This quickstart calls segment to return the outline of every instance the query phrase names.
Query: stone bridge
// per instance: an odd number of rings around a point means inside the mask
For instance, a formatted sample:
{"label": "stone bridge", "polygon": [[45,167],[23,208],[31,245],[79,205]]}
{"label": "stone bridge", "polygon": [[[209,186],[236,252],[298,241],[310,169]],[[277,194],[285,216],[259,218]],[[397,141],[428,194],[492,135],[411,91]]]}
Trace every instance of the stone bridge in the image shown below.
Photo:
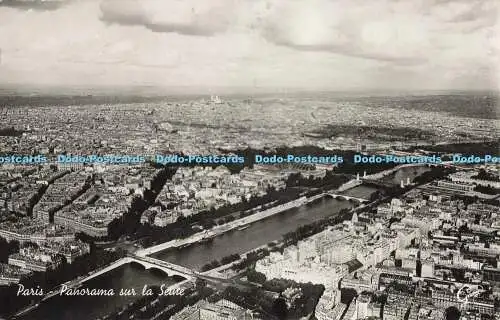
{"label": "stone bridge", "polygon": [[193,279],[196,277],[194,271],[185,267],[177,265],[161,260],[145,256],[129,255],[98,271],[79,281],[81,283],[85,282],[91,279],[99,276],[105,273],[124,265],[131,263],[136,263],[142,265],[146,269],[156,269],[160,270],[164,272],[169,276],[179,276],[183,277],[187,279]]}
{"label": "stone bridge", "polygon": [[326,193],[326,195],[331,197],[335,199],[344,199],[349,201],[350,200],[356,200],[362,203],[369,202],[369,200],[352,196],[350,196],[342,194],[338,194],[330,192],[331,193]]}

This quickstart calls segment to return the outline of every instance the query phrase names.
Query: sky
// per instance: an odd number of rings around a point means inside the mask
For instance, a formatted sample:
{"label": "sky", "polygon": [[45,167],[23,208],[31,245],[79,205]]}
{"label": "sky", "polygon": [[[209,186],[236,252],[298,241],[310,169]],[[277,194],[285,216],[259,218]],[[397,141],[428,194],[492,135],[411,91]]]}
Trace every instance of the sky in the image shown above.
{"label": "sky", "polygon": [[4,0],[0,5],[0,86],[90,86],[95,87],[118,86],[189,87],[217,89],[223,87],[294,88],[328,90],[467,90],[499,89],[500,39],[497,17],[500,9],[497,0],[115,0],[62,0],[55,2]]}

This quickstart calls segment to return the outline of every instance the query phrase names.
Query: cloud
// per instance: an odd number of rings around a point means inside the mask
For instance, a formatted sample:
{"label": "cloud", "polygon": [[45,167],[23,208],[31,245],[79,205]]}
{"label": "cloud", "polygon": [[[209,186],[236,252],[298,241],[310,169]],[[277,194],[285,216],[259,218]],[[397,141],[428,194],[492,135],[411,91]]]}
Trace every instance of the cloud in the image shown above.
{"label": "cloud", "polygon": [[400,17],[392,14],[389,5],[395,4],[386,2],[387,6],[382,12],[386,16],[374,14],[383,7],[384,0],[379,1],[372,5],[367,5],[367,1],[359,6],[349,6],[346,1],[312,0],[307,2],[299,1],[281,2],[267,18],[262,28],[262,35],[269,41],[278,45],[301,51],[320,51],[360,58],[391,62],[403,65],[414,65],[424,63],[427,59],[422,53],[423,49],[428,46],[426,35],[427,28],[421,20],[408,15]]}
{"label": "cloud", "polygon": [[28,82],[63,84],[125,84],[219,86],[252,86],[255,81],[259,86],[280,86],[337,88],[381,86],[391,88],[405,86],[416,88],[428,86],[439,88],[469,86],[472,80],[476,86],[489,86],[498,65],[498,38],[495,0],[276,0],[69,0],[57,10],[19,10],[4,6],[0,8],[0,46],[2,50],[0,69],[0,82]]}
{"label": "cloud", "polygon": [[[464,33],[473,33],[480,30],[497,26],[498,23],[499,5],[492,1],[486,0],[487,1],[472,0],[469,2],[465,2],[460,5],[459,10],[450,10],[451,13],[445,21],[447,27],[453,30]],[[452,2],[446,4],[445,8],[449,8],[457,4]]]}
{"label": "cloud", "polygon": [[[485,20],[492,21],[496,20],[498,13],[495,9],[499,6],[491,1],[484,1],[472,0],[468,2],[461,3],[460,10],[454,11],[450,19],[448,19],[448,22],[460,23],[461,22],[468,22],[481,20]],[[449,7],[453,5],[453,3],[449,3],[448,6]]]}
{"label": "cloud", "polygon": [[8,7],[23,10],[28,10],[47,11],[56,10],[61,8],[69,3],[69,1],[58,1],[56,0],[52,1],[34,0],[30,1],[20,0],[4,0],[0,2],[0,7]]}
{"label": "cloud", "polygon": [[129,26],[144,25],[149,23],[149,19],[143,9],[137,4],[133,2],[128,1],[124,1],[122,6],[120,7],[117,2],[106,1],[101,3],[100,7],[101,13],[100,20],[107,23],[111,24],[115,23],[120,25]]}
{"label": "cloud", "polygon": [[184,35],[199,36],[211,36],[226,31],[230,24],[228,7],[216,6],[212,6],[208,8],[200,8],[194,4],[191,8],[188,4],[180,4],[175,1],[165,1],[145,0],[141,1],[135,0],[108,0],[102,2],[100,20],[110,24],[116,24],[126,26],[141,26],[153,32],[164,33],[176,33]]}
{"label": "cloud", "polygon": [[276,44],[301,51],[321,51],[338,54],[359,58],[376,60],[386,62],[393,62],[400,65],[418,65],[426,62],[428,60],[423,57],[407,57],[387,54],[383,54],[371,52],[364,52],[353,46],[347,45],[325,44],[299,44],[276,38],[267,37]]}
{"label": "cloud", "polygon": [[497,26],[498,5],[495,0],[380,0],[376,1],[344,0],[292,0],[290,1],[276,1],[271,11],[265,18],[261,25],[261,33],[266,40],[277,45],[300,51],[318,51],[347,56],[392,63],[403,66],[423,64],[444,54],[448,49],[458,54],[455,61],[459,61],[462,55],[484,57],[480,47],[472,48],[466,45],[467,41],[478,42],[478,38],[484,40],[483,30]]}

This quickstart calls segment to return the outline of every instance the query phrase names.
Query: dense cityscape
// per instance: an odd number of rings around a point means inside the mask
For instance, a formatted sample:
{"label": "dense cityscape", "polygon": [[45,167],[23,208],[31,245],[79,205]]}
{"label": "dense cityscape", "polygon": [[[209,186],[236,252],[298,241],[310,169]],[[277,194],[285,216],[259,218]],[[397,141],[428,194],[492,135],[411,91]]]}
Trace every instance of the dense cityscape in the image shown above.
{"label": "dense cityscape", "polygon": [[[3,128],[1,142],[3,155],[42,155],[46,161],[23,164],[5,161],[1,169],[0,275],[3,315],[20,319],[63,319],[77,311],[65,306],[64,297],[113,299],[105,308],[97,307],[98,300],[89,302],[96,310],[73,319],[348,319],[497,319],[500,299],[500,266],[499,165],[493,161],[474,164],[459,164],[449,161],[455,154],[497,157],[499,120],[438,110],[430,115],[407,107],[410,117],[392,117],[394,107],[370,107],[381,98],[351,98],[328,104],[326,99],[260,98],[246,99],[211,97],[185,101],[86,105],[74,98],[75,106],[3,106],[2,111],[11,126]],[[252,161],[258,153],[269,155],[341,155],[344,161],[324,164],[308,163],[258,164]],[[239,156],[245,162],[232,164],[160,163],[154,160],[158,154]],[[444,159],[438,163],[353,163],[355,153],[365,156],[389,154]],[[59,155],[128,155],[139,158],[138,163],[113,163],[57,161]],[[275,219],[290,219],[305,212],[306,217],[259,239],[250,233]],[[232,234],[237,238],[252,237],[250,244],[233,247],[217,243]],[[493,96],[478,97],[461,95],[448,98],[494,104]],[[123,271],[136,279],[109,284],[103,277],[118,279]],[[411,99],[438,104],[445,96],[425,96]],[[264,106],[288,117],[262,116]],[[307,210],[321,210],[321,214],[308,216]],[[182,106],[180,114],[172,112],[173,106]],[[227,111],[236,107],[242,111],[236,114]],[[364,113],[352,112],[363,107]]]}

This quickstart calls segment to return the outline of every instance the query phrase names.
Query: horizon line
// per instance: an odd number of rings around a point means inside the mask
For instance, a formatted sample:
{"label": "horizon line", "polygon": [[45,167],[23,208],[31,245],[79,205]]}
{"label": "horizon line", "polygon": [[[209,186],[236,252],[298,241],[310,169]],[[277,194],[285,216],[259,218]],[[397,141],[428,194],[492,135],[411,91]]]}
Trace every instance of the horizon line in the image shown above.
{"label": "horizon line", "polygon": [[240,86],[181,86],[135,85],[101,85],[94,87],[91,85],[65,86],[57,85],[36,85],[0,84],[0,96],[11,95],[22,95],[43,96],[47,95],[62,96],[70,95],[77,96],[100,96],[104,95],[135,96],[155,96],[157,97],[177,95],[224,95],[279,94],[291,95],[305,93],[353,94],[384,94],[391,95],[406,94],[410,95],[416,93],[423,94],[452,93],[481,93],[500,94],[500,89],[489,88],[479,89],[476,88],[472,89],[461,88],[451,89],[405,89],[395,88],[391,89],[375,88],[349,88],[337,89],[320,87],[316,88],[304,87],[262,87]]}

